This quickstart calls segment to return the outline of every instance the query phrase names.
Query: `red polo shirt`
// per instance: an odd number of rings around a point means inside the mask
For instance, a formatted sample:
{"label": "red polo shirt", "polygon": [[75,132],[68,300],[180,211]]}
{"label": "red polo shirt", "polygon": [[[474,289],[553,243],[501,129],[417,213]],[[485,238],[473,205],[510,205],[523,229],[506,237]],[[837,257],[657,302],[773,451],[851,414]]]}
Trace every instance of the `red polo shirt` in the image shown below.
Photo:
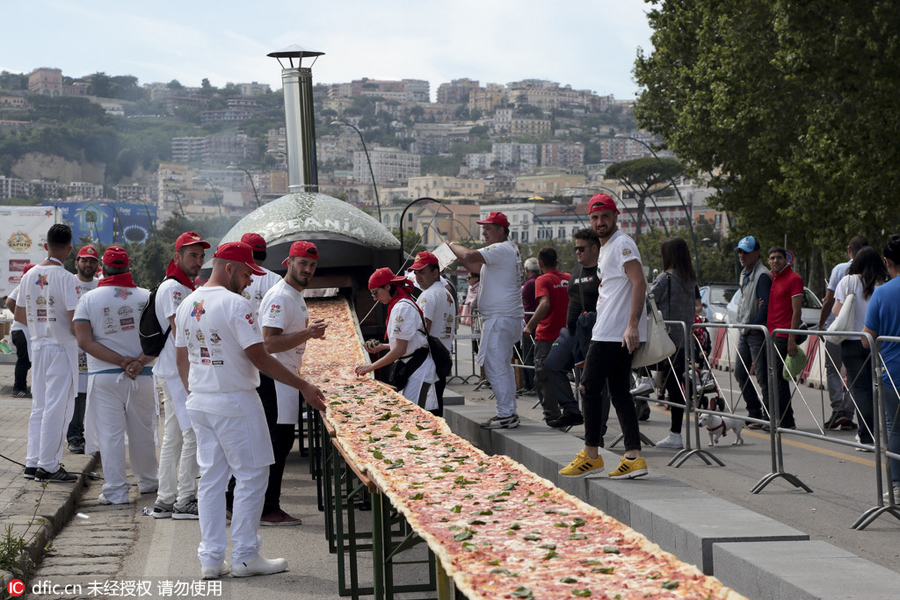
{"label": "red polo shirt", "polygon": [[[802,296],[804,292],[804,284],[802,278],[788,265],[778,274],[773,273],[773,279],[769,296],[767,319],[767,328],[770,334],[776,329],[791,328],[793,311],[792,304],[792,298],[796,296]],[[787,337],[786,334],[779,334],[779,337]]]}
{"label": "red polo shirt", "polygon": [[554,269],[538,277],[535,284],[535,297],[539,299],[544,296],[548,296],[550,303],[550,311],[539,323],[535,332],[535,339],[539,341],[552,341],[556,340],[562,328],[566,326],[566,322],[569,298],[567,288],[570,275]]}

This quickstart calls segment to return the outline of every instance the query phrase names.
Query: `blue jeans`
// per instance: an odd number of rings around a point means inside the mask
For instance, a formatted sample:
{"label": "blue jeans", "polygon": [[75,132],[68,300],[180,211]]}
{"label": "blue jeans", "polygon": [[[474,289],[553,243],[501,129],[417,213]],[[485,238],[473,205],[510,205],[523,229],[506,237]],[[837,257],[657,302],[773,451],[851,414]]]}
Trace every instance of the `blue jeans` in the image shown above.
{"label": "blue jeans", "polygon": [[575,364],[573,353],[575,340],[567,329],[563,329],[556,341],[552,342],[546,358],[536,352],[535,364],[541,363],[541,368],[536,371],[536,386],[542,395],[545,414],[559,416],[560,410],[565,414],[581,414],[568,377]]}
{"label": "blue jeans", "polygon": [[739,357],[735,370],[735,377],[740,387],[740,392],[743,396],[747,407],[749,416],[759,418],[763,417],[762,404],[754,386],[749,381],[749,369],[752,363],[755,367],[755,375],[760,386],[764,404],[768,405],[768,380],[767,359],[764,334],[760,331],[746,331],[740,335],[737,349]]}
{"label": "blue jeans", "polygon": [[[889,383],[885,380],[884,385],[884,398],[886,426],[886,430],[888,441],[888,450],[893,453],[900,454],[900,427],[898,411],[900,407],[900,398],[897,390],[893,389]],[[891,458],[890,464],[893,486],[900,486],[900,460]]]}
{"label": "blue jeans", "polygon": [[855,403],[858,416],[859,429],[858,431],[860,443],[873,444],[871,432],[873,427],[874,411],[872,366],[870,358],[871,354],[870,350],[863,347],[859,340],[846,340],[840,346],[843,363],[847,370],[847,377],[851,400]]}

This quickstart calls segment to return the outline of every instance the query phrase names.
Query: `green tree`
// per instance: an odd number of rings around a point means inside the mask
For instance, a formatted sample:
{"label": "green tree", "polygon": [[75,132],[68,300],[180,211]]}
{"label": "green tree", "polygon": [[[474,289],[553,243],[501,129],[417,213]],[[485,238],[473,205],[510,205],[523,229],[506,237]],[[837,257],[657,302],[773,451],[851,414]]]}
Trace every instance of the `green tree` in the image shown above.
{"label": "green tree", "polygon": [[615,179],[632,192],[637,203],[636,232],[634,236],[635,240],[639,240],[642,234],[642,230],[647,201],[651,196],[658,195],[672,186],[672,179],[683,174],[683,168],[678,160],[669,158],[646,157],[612,164],[606,169],[606,177]]}
{"label": "green tree", "polygon": [[894,191],[900,172],[900,114],[893,108],[900,93],[900,46],[895,39],[900,23],[900,4],[887,0],[853,3],[825,0],[816,3],[785,0],[765,0],[749,3],[732,0],[651,0],[652,54],[638,53],[634,73],[642,90],[634,110],[641,127],[660,135],[691,172],[708,172],[718,193],[711,202],[737,216],[739,227],[780,239],[787,234],[789,246],[801,253],[845,242],[855,232],[878,237],[884,224],[897,224],[899,215]]}

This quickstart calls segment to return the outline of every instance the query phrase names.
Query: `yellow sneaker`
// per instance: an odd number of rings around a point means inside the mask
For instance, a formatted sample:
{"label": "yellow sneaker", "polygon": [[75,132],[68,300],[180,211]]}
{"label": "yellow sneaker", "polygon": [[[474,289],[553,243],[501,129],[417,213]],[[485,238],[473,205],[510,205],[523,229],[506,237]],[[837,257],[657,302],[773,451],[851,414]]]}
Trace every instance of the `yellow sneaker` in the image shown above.
{"label": "yellow sneaker", "polygon": [[594,472],[602,470],[603,466],[603,460],[599,455],[597,459],[591,459],[582,449],[576,456],[571,463],[559,471],[559,474],[565,477],[576,478],[583,477]]}
{"label": "yellow sneaker", "polygon": [[648,470],[646,462],[644,458],[640,457],[633,459],[628,459],[623,456],[617,469],[608,473],[609,479],[630,479],[648,475]]}

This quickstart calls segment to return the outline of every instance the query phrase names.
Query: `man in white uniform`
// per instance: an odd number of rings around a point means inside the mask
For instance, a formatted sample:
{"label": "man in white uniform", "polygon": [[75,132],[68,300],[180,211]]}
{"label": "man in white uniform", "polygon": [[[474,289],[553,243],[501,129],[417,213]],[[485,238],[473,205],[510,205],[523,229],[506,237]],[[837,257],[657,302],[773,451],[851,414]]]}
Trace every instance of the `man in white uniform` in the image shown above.
{"label": "man in white uniform", "polygon": [[598,472],[604,467],[598,449],[602,444],[602,432],[608,416],[601,397],[604,386],[608,384],[611,403],[615,406],[624,437],[625,453],[618,468],[608,474],[611,479],[630,479],[648,474],[646,462],[640,455],[641,450],[639,425],[630,390],[632,353],[647,339],[645,302],[646,286],[639,253],[635,242],[617,227],[618,210],[613,199],[605,194],[597,194],[590,201],[589,212],[592,228],[597,232],[601,245],[598,266],[600,281],[596,318],[583,372],[584,397],[583,410],[585,430],[585,445],[572,462],[560,471],[561,476],[575,478]]}
{"label": "man in white uniform", "polygon": [[86,427],[88,434],[87,452],[100,451],[103,462],[104,484],[99,499],[100,504],[128,504],[130,484],[126,475],[125,438],[127,433],[131,467],[141,493],[149,493],[157,490],[157,467],[154,430],[156,424],[154,390],[151,368],[145,366],[155,359],[142,354],[138,328],[139,317],[149,298],[149,291],[135,285],[128,270],[129,258],[124,248],[111,246],[103,253],[103,278],[96,289],[87,293],[80,299],[74,315],[74,326],[79,345],[88,355],[89,382]]}
{"label": "man in white uniform", "polygon": [[72,416],[77,383],[77,345],[72,326],[72,318],[78,301],[75,276],[64,269],[63,262],[71,250],[72,232],[68,225],[56,224],[48,229],[46,247],[48,258],[34,267],[22,278],[15,318],[30,330],[33,366],[33,404],[29,425],[25,477],[41,481],[71,483],[77,480],[77,475],[68,473],[60,463],[67,426]]}
{"label": "man in white uniform", "polygon": [[[262,330],[265,350],[295,374],[300,370],[307,340],[324,337],[327,326],[321,319],[310,324],[306,305],[302,292],[314,275],[319,255],[316,246],[310,242],[298,241],[291,245],[288,258],[282,263],[289,268],[284,278],[279,280],[265,295],[260,305],[259,320]],[[301,520],[289,515],[280,508],[281,487],[286,459],[294,443],[294,432],[299,419],[300,395],[295,387],[275,381],[277,404],[277,422],[268,426],[274,454],[274,463],[270,468],[262,515],[261,524],[269,526],[300,525]]]}
{"label": "man in white uniform", "polygon": [[[70,421],[66,435],[69,452],[76,454],[85,454],[85,444],[84,426],[88,379],[87,354],[79,349],[78,356],[78,384],[72,420]],[[84,245],[77,253],[75,263],[77,285],[76,289],[79,299],[98,286],[98,280],[94,277],[99,267],[99,254],[96,248],[90,245]]]}
{"label": "man in white uniform", "polygon": [[260,330],[251,306],[240,294],[250,283],[252,276],[264,273],[253,263],[251,247],[241,241],[220,245],[215,254],[210,280],[186,299],[176,313],[177,366],[184,385],[189,390],[188,409],[197,437],[201,475],[199,491],[201,541],[198,551],[204,579],[216,579],[230,570],[225,562],[226,536],[225,492],[231,474],[236,480],[231,524],[233,575],[239,577],[277,573],[287,569],[287,562],[282,558],[270,560],[259,555],[261,537],[257,535],[269,470],[273,455],[263,410],[255,390],[261,370],[277,381],[299,389],[312,408],[324,410],[324,396],[316,387],[302,379],[266,352]]}
{"label": "man in white uniform", "polygon": [[497,415],[481,425],[487,429],[519,427],[516,403],[516,387],[514,370],[512,364],[513,347],[521,337],[524,312],[521,295],[521,289],[524,281],[520,256],[516,245],[509,240],[509,221],[502,212],[491,212],[486,220],[476,222],[483,226],[483,237],[488,245],[480,250],[472,250],[451,243],[450,248],[465,268],[471,272],[481,271],[481,285],[478,302],[482,317],[482,334],[477,364],[484,367],[485,373],[497,400]]}
{"label": "man in white uniform", "polygon": [[[409,269],[415,273],[416,282],[423,291],[417,300],[419,306],[423,314],[428,334],[439,339],[451,354],[454,329],[455,306],[451,294],[443,284],[440,272],[439,261],[435,255],[427,251],[418,253],[415,261]],[[443,417],[443,393],[446,386],[446,378],[439,378],[435,385],[438,404],[438,409],[432,412],[437,416]]]}
{"label": "man in white uniform", "polygon": [[184,298],[194,290],[193,280],[199,272],[204,260],[204,250],[211,246],[194,232],[185,232],[176,239],[175,254],[166,271],[166,278],[158,287],[155,302],[156,314],[163,331],[172,328],[153,371],[162,398],[165,414],[164,436],[159,455],[159,490],[152,514],[154,518],[172,518],[178,520],[198,520],[196,479],[199,471],[196,455],[196,437],[186,408],[187,392],[180,378],[175,360],[175,339],[177,330],[174,326],[175,313]]}

